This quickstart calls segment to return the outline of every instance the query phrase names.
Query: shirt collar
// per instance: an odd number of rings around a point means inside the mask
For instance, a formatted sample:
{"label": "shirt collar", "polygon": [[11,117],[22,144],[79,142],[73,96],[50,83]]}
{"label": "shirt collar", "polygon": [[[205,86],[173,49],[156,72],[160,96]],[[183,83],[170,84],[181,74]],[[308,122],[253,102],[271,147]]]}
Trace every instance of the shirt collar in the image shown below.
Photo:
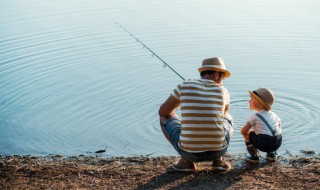
{"label": "shirt collar", "polygon": [[211,83],[218,84],[212,80],[208,79],[198,79],[201,81],[207,83]]}

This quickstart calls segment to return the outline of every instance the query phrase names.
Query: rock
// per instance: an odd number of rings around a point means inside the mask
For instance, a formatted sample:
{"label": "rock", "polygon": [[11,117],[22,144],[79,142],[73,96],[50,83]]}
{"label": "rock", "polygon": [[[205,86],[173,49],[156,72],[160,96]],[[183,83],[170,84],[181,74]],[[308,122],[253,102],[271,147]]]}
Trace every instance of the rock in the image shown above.
{"label": "rock", "polygon": [[102,153],[107,151],[105,150],[99,150],[94,153]]}
{"label": "rock", "polygon": [[307,154],[315,154],[315,151],[313,150],[301,150],[302,153]]}

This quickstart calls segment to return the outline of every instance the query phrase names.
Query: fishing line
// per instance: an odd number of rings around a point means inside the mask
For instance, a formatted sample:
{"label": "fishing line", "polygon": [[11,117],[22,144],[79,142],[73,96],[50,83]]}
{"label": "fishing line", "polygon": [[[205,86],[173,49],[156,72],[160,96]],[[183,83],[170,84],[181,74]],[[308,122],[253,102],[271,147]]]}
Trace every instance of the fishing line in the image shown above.
{"label": "fishing line", "polygon": [[118,25],[129,34],[131,34],[129,35],[136,39],[136,41],[143,45],[143,47],[150,51],[152,54],[152,56],[156,56],[158,59],[164,63],[163,67],[166,68],[164,67],[168,67],[182,79],[185,80],[180,74],[176,71],[168,64],[153,51],[146,45],[130,32],[123,26],[121,24],[114,20],[114,22]]}

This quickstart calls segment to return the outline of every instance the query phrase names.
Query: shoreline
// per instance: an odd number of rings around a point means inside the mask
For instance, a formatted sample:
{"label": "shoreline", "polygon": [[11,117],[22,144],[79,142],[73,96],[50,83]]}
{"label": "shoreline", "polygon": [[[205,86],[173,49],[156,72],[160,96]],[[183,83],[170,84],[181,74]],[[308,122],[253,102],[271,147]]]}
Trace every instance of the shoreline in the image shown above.
{"label": "shoreline", "polygon": [[163,156],[151,157],[147,156],[127,157],[118,157],[108,158],[97,156],[86,156],[84,155],[65,157],[58,155],[38,156],[26,155],[0,156],[0,189],[305,189],[316,189],[320,187],[320,155],[313,152],[306,152],[306,155],[279,156],[277,161],[273,163],[268,162],[260,155],[261,160],[258,165],[246,163],[243,159],[244,154],[228,154],[224,157],[234,166],[232,170],[226,173],[221,173],[211,170],[211,162],[204,162],[196,163],[197,171],[190,173],[182,173],[172,172],[170,169],[171,164],[180,158],[177,156]]}

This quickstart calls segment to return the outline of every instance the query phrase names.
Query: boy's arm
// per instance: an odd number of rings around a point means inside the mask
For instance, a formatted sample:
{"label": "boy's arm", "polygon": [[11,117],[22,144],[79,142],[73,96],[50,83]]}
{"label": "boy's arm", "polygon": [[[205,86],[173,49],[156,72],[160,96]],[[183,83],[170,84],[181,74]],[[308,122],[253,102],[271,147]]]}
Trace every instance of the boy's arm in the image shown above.
{"label": "boy's arm", "polygon": [[241,131],[240,131],[242,135],[246,135],[250,130],[251,126],[249,122],[247,122],[241,129]]}
{"label": "boy's arm", "polygon": [[247,122],[241,129],[241,133],[245,139],[245,142],[250,142],[249,136],[250,134],[250,130],[251,126],[249,122]]}

